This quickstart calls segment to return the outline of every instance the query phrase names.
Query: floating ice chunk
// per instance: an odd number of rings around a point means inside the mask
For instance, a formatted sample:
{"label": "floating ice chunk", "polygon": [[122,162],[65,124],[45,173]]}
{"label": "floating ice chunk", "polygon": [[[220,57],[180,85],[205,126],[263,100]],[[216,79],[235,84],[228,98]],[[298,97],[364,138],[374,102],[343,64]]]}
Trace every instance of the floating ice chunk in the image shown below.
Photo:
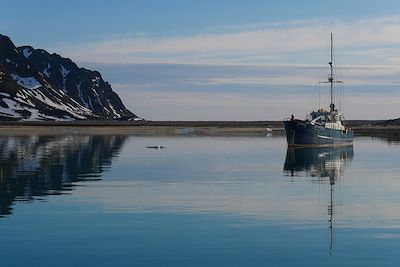
{"label": "floating ice chunk", "polygon": [[192,134],[196,131],[192,128],[181,128],[183,129],[178,129],[177,128],[176,133],[184,135],[188,134]]}
{"label": "floating ice chunk", "polygon": [[166,149],[169,147],[165,145],[156,145],[154,146],[146,146],[147,148],[158,149]]}

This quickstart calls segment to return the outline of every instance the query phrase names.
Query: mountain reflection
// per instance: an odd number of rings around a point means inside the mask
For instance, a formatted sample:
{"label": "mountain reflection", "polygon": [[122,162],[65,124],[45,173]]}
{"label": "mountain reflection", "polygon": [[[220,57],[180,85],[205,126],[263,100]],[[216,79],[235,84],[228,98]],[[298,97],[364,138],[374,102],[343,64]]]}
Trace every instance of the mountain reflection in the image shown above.
{"label": "mountain reflection", "polygon": [[284,165],[284,171],[291,176],[297,176],[303,174],[315,178],[315,181],[319,183],[329,182],[330,188],[329,203],[327,208],[329,219],[329,228],[330,232],[329,251],[331,256],[333,252],[333,239],[334,217],[336,213],[336,204],[334,198],[334,185],[343,174],[345,168],[354,157],[353,146],[345,146],[341,147],[324,147],[302,148],[288,148]]}
{"label": "mountain reflection", "polygon": [[390,144],[399,145],[400,145],[400,133],[396,131],[391,132],[378,134],[376,134],[372,137],[377,137],[384,140]]}
{"label": "mountain reflection", "polygon": [[13,202],[18,201],[31,201],[37,197],[56,194],[61,194],[72,189],[73,183],[78,181],[98,179],[105,168],[111,165],[112,160],[117,154],[123,145],[126,137],[122,136],[108,136],[24,136],[0,137],[0,216],[11,214]]}

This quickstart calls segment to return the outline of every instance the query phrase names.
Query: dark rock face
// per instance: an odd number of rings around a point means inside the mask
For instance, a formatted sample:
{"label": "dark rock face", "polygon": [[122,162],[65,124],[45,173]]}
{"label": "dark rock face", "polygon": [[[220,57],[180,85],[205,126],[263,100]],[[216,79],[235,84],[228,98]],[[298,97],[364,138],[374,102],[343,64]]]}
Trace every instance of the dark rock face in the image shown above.
{"label": "dark rock face", "polygon": [[400,118],[396,118],[398,119],[393,119],[378,123],[377,125],[384,126],[400,126]]}
{"label": "dark rock face", "polygon": [[41,49],[35,49],[29,46],[15,47],[11,40],[6,36],[0,34],[0,118],[4,119],[27,120],[57,120],[61,121],[89,119],[102,120],[127,120],[138,119],[136,115],[129,111],[123,104],[118,95],[114,92],[109,84],[103,80],[99,72],[80,68],[69,59],[56,54],[51,54]]}

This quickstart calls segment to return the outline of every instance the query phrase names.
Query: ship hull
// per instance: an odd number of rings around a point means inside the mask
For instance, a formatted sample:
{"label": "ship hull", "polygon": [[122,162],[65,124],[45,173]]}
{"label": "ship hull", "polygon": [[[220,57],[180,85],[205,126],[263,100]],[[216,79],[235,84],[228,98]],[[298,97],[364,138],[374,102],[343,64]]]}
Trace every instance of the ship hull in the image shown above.
{"label": "ship hull", "polygon": [[353,141],[353,131],[349,129],[345,131],[334,129],[325,128],[324,126],[314,125],[307,121],[294,120],[292,121],[284,121],[284,125],[286,133],[287,141],[289,147],[293,147],[300,146],[298,147],[317,146],[340,146],[351,145]]}

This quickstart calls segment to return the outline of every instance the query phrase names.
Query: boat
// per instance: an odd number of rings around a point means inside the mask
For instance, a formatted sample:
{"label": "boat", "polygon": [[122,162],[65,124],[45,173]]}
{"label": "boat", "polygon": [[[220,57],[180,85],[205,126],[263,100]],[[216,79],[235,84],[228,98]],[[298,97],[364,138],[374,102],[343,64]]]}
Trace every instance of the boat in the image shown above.
{"label": "boat", "polygon": [[286,134],[288,147],[320,146],[352,145],[353,140],[353,131],[345,126],[344,122],[345,122],[343,114],[336,108],[334,101],[334,84],[343,83],[342,81],[337,80],[334,73],[333,58],[333,35],[331,32],[331,45],[330,62],[328,63],[330,66],[330,73],[328,77],[328,81],[322,82],[330,84],[330,101],[329,110],[326,110],[320,107],[317,111],[313,111],[306,116],[305,120],[296,120],[292,114],[290,118],[284,120],[284,126]]}

